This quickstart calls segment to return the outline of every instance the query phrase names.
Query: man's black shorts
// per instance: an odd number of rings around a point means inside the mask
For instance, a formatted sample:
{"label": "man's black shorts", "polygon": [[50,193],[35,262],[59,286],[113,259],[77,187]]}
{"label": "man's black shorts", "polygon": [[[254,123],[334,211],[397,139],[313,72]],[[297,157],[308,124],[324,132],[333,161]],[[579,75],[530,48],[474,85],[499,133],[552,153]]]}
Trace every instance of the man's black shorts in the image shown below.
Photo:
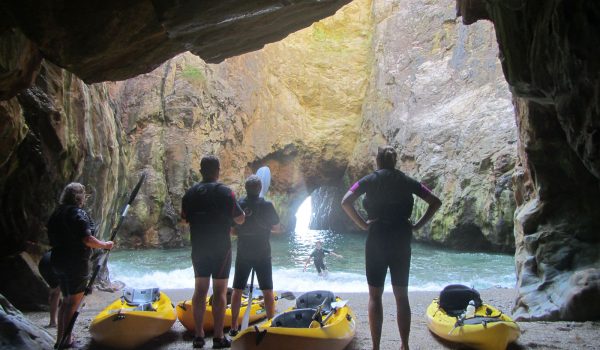
{"label": "man's black shorts", "polygon": [[250,275],[252,269],[254,268],[260,290],[273,290],[272,269],[271,257],[262,258],[254,260],[246,259],[240,259],[238,255],[235,264],[235,273],[233,285],[233,288],[238,289],[244,289],[247,283],[249,283],[248,278]]}
{"label": "man's black shorts", "polygon": [[78,294],[84,292],[87,286],[90,272],[88,262],[74,262],[70,263],[66,262],[56,263],[53,260],[53,270],[58,279],[61,292],[64,296]]}
{"label": "man's black shorts", "polygon": [[205,251],[201,252],[196,252],[192,251],[192,262],[194,270],[194,275],[196,278],[201,277],[212,277],[214,279],[228,279],[229,277],[231,265],[231,250],[227,249],[226,251],[218,252],[214,251],[210,253]]}

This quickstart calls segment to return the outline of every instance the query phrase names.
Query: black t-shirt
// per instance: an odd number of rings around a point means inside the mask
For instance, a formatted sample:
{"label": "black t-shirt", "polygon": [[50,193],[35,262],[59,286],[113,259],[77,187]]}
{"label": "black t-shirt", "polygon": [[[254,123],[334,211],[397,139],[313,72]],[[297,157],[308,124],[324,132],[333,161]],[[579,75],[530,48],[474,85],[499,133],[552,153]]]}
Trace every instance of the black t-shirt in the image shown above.
{"label": "black t-shirt", "polygon": [[239,216],[243,213],[236,200],[234,192],[226,186],[217,182],[201,182],[188,189],[182,199],[182,217],[190,223],[191,242],[194,249],[198,249],[210,251],[230,248],[230,238],[229,233],[232,223],[232,218]]}
{"label": "black t-shirt", "polygon": [[423,198],[429,191],[417,181],[411,178],[402,172],[396,169],[380,169],[364,177],[351,187],[351,191],[359,196],[366,193],[363,203],[370,219],[378,219],[382,221],[395,222],[406,221],[411,217],[414,202],[413,193]]}
{"label": "black t-shirt", "polygon": [[315,264],[323,264],[324,260],[325,254],[330,254],[331,252],[330,250],[324,249],[320,248],[322,249],[315,248],[311,254],[310,253],[310,257],[313,257],[315,262]]}
{"label": "black t-shirt", "polygon": [[239,204],[246,214],[246,218],[243,224],[236,227],[236,231],[238,235],[238,257],[246,258],[251,258],[270,257],[271,252],[269,240],[272,226],[279,223],[279,217],[272,203],[261,198],[257,197],[245,197],[239,201]]}
{"label": "black t-shirt", "polygon": [[91,255],[91,248],[87,247],[83,242],[83,238],[90,235],[95,230],[95,226],[92,220],[86,211],[76,206],[68,205],[60,205],[52,214],[47,224],[47,231],[50,244],[53,248],[52,261],[73,262],[88,261]]}

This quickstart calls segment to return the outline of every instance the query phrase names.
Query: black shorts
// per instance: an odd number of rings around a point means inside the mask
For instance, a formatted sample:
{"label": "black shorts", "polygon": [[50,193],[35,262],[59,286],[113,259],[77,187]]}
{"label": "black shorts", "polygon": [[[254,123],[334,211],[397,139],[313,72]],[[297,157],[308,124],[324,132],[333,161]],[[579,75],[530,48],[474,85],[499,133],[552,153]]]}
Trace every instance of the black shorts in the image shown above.
{"label": "black shorts", "polygon": [[315,260],[314,263],[314,264],[316,268],[318,273],[320,273],[325,270],[327,270],[327,268],[323,261],[319,261]]}
{"label": "black shorts", "polygon": [[194,275],[196,278],[201,277],[212,277],[214,279],[228,279],[229,277],[231,266],[231,250],[229,249],[221,252],[215,251],[208,252],[204,251],[195,251],[192,248],[192,262],[194,270]]}
{"label": "black shorts", "polygon": [[382,288],[384,285],[388,267],[390,271],[392,286],[407,287],[408,285],[411,255],[411,241],[412,233],[410,227],[403,226],[399,228],[375,223],[370,227],[365,250],[366,274],[368,284],[373,287]]}
{"label": "black shorts", "polygon": [[90,271],[88,261],[83,262],[79,261],[73,262],[55,262],[53,259],[52,266],[53,270],[58,279],[61,292],[64,296],[79,294],[85,291],[90,277]]}
{"label": "black shorts", "polygon": [[235,273],[234,277],[233,288],[242,290],[245,288],[252,269],[254,269],[260,290],[273,290],[272,269],[271,257],[255,259],[240,259],[239,254],[235,264]]}
{"label": "black shorts", "polygon": [[38,267],[40,274],[52,290],[53,289],[59,287],[59,280],[57,274],[53,270],[51,262],[50,252],[46,252],[48,253],[44,254],[38,265]]}

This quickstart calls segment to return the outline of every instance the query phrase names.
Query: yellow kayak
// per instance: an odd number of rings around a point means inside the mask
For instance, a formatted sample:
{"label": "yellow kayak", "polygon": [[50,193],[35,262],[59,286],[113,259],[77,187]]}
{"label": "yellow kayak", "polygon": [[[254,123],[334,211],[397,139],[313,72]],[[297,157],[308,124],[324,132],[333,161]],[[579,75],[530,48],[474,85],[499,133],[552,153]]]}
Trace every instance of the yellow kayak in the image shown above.
{"label": "yellow kayak", "polygon": [[[193,313],[192,304],[192,300],[186,300],[177,304],[176,311],[177,317],[187,330],[191,332],[194,332],[195,323]],[[262,300],[257,297],[252,299],[251,305],[249,322],[252,323],[260,320],[266,318],[266,311]],[[206,308],[203,321],[203,327],[206,332],[212,331],[214,327],[214,321],[212,315],[212,306],[210,301],[210,297],[207,297]],[[238,319],[238,324],[241,324],[244,315],[246,311],[248,301],[247,297],[243,296]],[[230,304],[226,307],[224,322],[224,327],[227,328],[231,327],[232,322],[231,309]]]}
{"label": "yellow kayak", "polygon": [[89,328],[92,338],[97,342],[103,345],[119,348],[134,348],[168,331],[175,322],[176,318],[173,305],[167,295],[161,292],[157,288],[150,290],[135,290],[135,292],[146,291],[142,294],[152,294],[149,298],[141,302],[128,300],[124,297],[116,300],[108,306],[94,318]]}
{"label": "yellow kayak", "polygon": [[[310,305],[303,305],[300,301],[300,306],[310,306],[306,308],[297,308],[291,309],[257,326],[247,328],[233,338],[232,349],[238,350],[245,349],[276,349],[301,350],[309,349],[314,350],[329,350],[344,349],[353,339],[356,329],[355,316],[351,308],[347,305],[347,301],[343,301],[331,295],[335,302],[330,301],[326,307]],[[302,296],[297,300],[302,301]],[[312,293],[318,293],[323,291],[317,291]]]}
{"label": "yellow kayak", "polygon": [[439,305],[439,300],[435,298],[427,309],[426,314],[428,328],[433,333],[441,338],[451,342],[463,344],[476,349],[495,350],[506,349],[508,344],[517,340],[520,334],[520,327],[509,316],[504,314],[499,310],[492,306],[484,303],[475,309],[474,317],[466,318],[459,316],[450,316]]}

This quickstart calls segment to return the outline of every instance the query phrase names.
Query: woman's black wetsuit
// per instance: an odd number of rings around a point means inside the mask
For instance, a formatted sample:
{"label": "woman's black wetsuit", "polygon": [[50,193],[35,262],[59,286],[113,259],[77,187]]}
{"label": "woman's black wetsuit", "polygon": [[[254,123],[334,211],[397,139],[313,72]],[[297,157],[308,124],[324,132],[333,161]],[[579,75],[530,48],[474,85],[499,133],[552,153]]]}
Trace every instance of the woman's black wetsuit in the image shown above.
{"label": "woman's black wetsuit", "polygon": [[365,249],[366,275],[369,286],[383,288],[388,266],[390,270],[392,286],[408,287],[411,253],[412,225],[410,221],[414,201],[413,194],[424,197],[430,192],[425,186],[396,169],[380,169],[371,174],[364,177],[353,185],[350,190],[358,196],[366,194],[363,203],[370,220],[375,221],[369,225],[369,232]]}

